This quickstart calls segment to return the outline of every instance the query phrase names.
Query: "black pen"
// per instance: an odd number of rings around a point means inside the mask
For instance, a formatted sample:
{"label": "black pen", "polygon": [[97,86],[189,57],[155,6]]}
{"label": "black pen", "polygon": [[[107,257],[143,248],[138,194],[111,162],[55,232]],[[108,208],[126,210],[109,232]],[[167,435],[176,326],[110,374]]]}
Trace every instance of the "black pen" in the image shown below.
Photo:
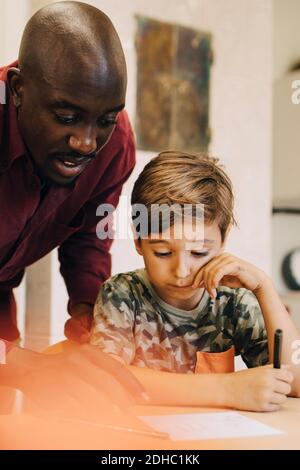
{"label": "black pen", "polygon": [[280,369],[281,365],[281,357],[282,341],[282,337],[283,333],[281,329],[276,329],[276,330],[274,334],[274,345],[273,360],[274,368],[279,369]]}

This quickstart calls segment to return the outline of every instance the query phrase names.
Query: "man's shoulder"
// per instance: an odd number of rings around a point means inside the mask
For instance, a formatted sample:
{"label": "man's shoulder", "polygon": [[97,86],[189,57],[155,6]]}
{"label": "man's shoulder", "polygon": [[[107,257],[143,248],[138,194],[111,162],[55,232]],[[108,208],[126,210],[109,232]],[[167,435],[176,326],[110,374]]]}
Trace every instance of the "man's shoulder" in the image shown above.
{"label": "man's shoulder", "polygon": [[18,67],[18,62],[16,59],[15,61],[9,64],[10,65],[0,66],[0,80],[5,81],[6,83],[7,77],[7,72],[9,68],[14,67]]}
{"label": "man's shoulder", "polygon": [[117,147],[123,147],[128,145],[132,141],[134,141],[132,127],[126,110],[124,110],[119,113],[117,120],[117,124],[108,143],[102,150],[107,150],[105,149],[112,146]]}
{"label": "man's shoulder", "polygon": [[122,110],[119,114],[118,116],[116,130],[127,135],[132,132],[132,130],[130,122],[129,117],[126,110]]}
{"label": "man's shoulder", "polygon": [[110,140],[109,144],[112,146],[125,149],[131,148],[134,149],[135,147],[135,142],[132,127],[126,110],[119,113],[117,120],[117,124]]}
{"label": "man's shoulder", "polygon": [[0,67],[0,143],[1,141],[1,130],[2,124],[4,117],[4,107],[5,103],[6,87],[6,75],[7,67]]}
{"label": "man's shoulder", "polygon": [[6,82],[7,75],[7,71],[8,67],[6,66],[0,66],[0,79],[2,82]]}
{"label": "man's shoulder", "polygon": [[113,156],[117,157],[122,167],[122,171],[124,171],[123,165],[129,168],[133,167],[135,163],[135,141],[133,132],[127,112],[124,110],[119,113],[116,126],[108,143],[101,149],[100,153],[102,156],[106,154],[110,161],[113,159]]}
{"label": "man's shoulder", "polygon": [[18,62],[14,60],[14,62],[6,66],[0,66],[0,143],[2,140],[2,130],[4,118],[4,106],[7,105],[6,101],[7,87],[6,89],[7,76],[7,72],[9,68],[18,66]]}

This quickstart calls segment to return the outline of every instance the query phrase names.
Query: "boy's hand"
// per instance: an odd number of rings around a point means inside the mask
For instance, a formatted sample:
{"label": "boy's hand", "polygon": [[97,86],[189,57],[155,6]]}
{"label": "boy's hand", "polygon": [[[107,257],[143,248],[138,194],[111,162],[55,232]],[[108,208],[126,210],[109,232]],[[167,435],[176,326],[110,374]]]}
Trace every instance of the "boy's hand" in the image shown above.
{"label": "boy's hand", "polygon": [[88,304],[81,303],[74,306],[73,310],[71,313],[71,318],[66,322],[64,330],[65,335],[67,338],[80,343],[88,343],[90,339],[91,334],[91,330],[93,318],[93,307]]}
{"label": "boy's hand", "polygon": [[280,369],[274,369],[272,365],[268,365],[228,374],[225,374],[224,380],[225,382],[225,392],[228,399],[228,405],[233,408],[248,411],[277,411],[286,400],[287,396],[291,390],[291,384],[293,380],[293,375],[288,366],[284,366]]}
{"label": "boy's hand", "polygon": [[254,292],[259,290],[262,286],[267,277],[265,273],[255,266],[228,253],[222,253],[222,254],[213,258],[204,266],[200,269],[195,278],[193,284],[193,288],[205,287],[212,298],[216,298],[216,288],[221,285],[233,288],[244,287]]}

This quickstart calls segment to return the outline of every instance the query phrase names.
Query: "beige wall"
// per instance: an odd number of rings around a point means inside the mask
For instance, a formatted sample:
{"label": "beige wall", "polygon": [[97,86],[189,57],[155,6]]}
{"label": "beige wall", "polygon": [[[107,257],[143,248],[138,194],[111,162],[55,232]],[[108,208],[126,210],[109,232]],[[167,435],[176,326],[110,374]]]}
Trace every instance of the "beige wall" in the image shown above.
{"label": "beige wall", "polygon": [[300,143],[299,123],[300,113],[300,105],[293,104],[291,100],[292,90],[291,86],[293,80],[300,80],[300,72],[289,73],[289,69],[296,61],[300,62],[300,30],[299,26],[300,8],[300,4],[299,0],[273,0],[274,4],[273,12],[274,32],[273,38],[274,56],[273,74],[274,86],[274,120],[273,143],[274,154],[273,175],[273,194],[274,200],[291,199],[298,198],[300,203],[300,187],[299,183],[300,165],[299,153]]}
{"label": "beige wall", "polygon": [[30,15],[30,0],[1,0],[0,5],[0,64],[8,64],[17,58],[18,50],[22,32],[27,20]]}
{"label": "beige wall", "polygon": [[[127,107],[133,122],[134,118],[136,83],[135,79],[136,69],[134,42],[135,25],[133,16],[138,13],[166,21],[174,22],[209,31],[213,34],[213,45],[215,60],[212,72],[211,89],[211,110],[210,123],[212,130],[212,139],[211,152],[221,158],[233,179],[236,195],[236,214],[240,229],[233,232],[229,245],[229,249],[270,271],[270,218],[271,196],[271,115],[272,109],[271,96],[272,74],[272,0],[171,0],[102,0],[88,2],[104,10],[112,19],[120,35],[124,47],[128,65],[129,82],[127,98]],[[66,296],[62,281],[58,275],[56,258],[52,255],[51,331],[52,339],[54,342],[62,336]],[[127,270],[138,266],[141,262],[135,253],[131,241],[124,242],[115,242],[113,249],[113,272]],[[138,164],[135,173],[127,185],[124,193],[129,195],[133,179],[152,154],[138,151]],[[31,0],[32,11],[50,2]],[[38,288],[38,277],[32,277],[33,289]]]}
{"label": "beige wall", "polygon": [[283,76],[294,62],[300,59],[299,45],[300,43],[300,30],[299,26],[300,10],[300,4],[299,0],[273,0],[274,42],[274,60],[273,71],[275,80]]}
{"label": "beige wall", "polygon": [[[299,152],[300,148],[300,134],[299,130],[300,114],[300,105],[293,104],[291,100],[293,80],[300,80],[300,71],[290,73],[289,69],[295,62],[300,60],[300,30],[299,26],[300,8],[299,0],[274,0],[273,12],[274,32],[273,46],[274,50],[274,66],[273,70],[274,88],[273,146],[273,199],[276,204],[281,201],[288,205],[300,208],[300,186],[299,182],[300,168]],[[300,295],[291,294],[284,282],[281,273],[282,259],[293,249],[300,246],[300,215],[282,214],[276,214],[272,221],[272,275],[280,292],[285,294],[285,302],[289,304],[295,319],[300,327],[300,320],[299,313],[300,307]]]}

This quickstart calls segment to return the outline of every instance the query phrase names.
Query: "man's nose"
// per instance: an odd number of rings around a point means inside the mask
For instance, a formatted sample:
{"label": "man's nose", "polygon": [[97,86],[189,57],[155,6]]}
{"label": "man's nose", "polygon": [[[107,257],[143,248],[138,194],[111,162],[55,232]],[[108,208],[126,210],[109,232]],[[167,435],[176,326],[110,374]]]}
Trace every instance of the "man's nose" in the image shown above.
{"label": "man's nose", "polygon": [[87,128],[80,131],[76,132],[76,134],[71,135],[69,139],[69,147],[73,150],[83,155],[92,153],[97,150],[97,141],[95,132],[91,128]]}

